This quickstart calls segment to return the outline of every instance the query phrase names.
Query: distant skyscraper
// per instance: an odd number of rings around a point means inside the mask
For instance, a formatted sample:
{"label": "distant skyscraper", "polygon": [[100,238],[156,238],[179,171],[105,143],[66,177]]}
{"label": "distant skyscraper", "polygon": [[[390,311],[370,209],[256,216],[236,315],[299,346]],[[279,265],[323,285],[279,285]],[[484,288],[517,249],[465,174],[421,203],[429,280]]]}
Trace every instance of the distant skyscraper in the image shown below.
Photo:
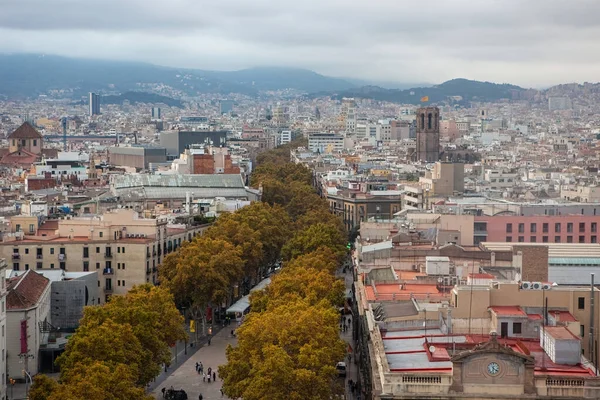
{"label": "distant skyscraper", "polygon": [[100,114],[100,95],[96,94],[97,93],[90,92],[89,95],[89,115],[91,116]]}
{"label": "distant skyscraper", "polygon": [[430,163],[433,162],[439,161],[439,108],[435,107],[425,107],[417,109],[416,146],[416,160]]}
{"label": "distant skyscraper", "polygon": [[233,101],[231,100],[221,100],[220,103],[220,112],[221,114],[225,114],[231,112],[233,109]]}
{"label": "distant skyscraper", "polygon": [[160,120],[161,118],[161,109],[158,107],[153,107],[152,110],[152,120]]}
{"label": "distant skyscraper", "polygon": [[320,111],[318,107],[315,107],[315,118],[316,120],[320,120],[321,116],[321,115]]}

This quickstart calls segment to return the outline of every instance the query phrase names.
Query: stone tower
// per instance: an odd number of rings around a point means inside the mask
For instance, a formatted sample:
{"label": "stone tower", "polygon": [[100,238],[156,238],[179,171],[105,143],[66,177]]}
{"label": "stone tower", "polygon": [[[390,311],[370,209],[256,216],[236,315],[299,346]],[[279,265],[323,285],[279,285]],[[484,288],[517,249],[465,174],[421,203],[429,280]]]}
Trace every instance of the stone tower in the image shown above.
{"label": "stone tower", "polygon": [[417,109],[416,134],[416,161],[431,162],[439,161],[439,107],[423,107]]}

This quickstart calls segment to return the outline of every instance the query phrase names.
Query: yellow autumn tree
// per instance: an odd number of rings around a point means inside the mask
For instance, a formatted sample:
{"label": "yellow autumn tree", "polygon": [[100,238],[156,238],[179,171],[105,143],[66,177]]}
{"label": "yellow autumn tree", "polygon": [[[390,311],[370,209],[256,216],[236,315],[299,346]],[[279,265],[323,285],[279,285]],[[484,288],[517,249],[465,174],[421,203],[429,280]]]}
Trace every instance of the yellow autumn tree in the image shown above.
{"label": "yellow autumn tree", "polygon": [[206,309],[209,305],[219,304],[229,297],[232,286],[243,276],[244,262],[241,258],[242,250],[225,240],[201,236],[196,238],[191,242],[186,242],[177,252],[169,254],[165,259],[159,270],[159,277],[161,285],[169,289],[174,295],[176,303],[189,310],[193,319],[202,321],[204,330],[206,319]]}
{"label": "yellow autumn tree", "polygon": [[101,361],[92,361],[86,365],[80,364],[72,370],[68,380],[64,381],[54,389],[47,399],[48,400],[152,400],[153,397],[146,395],[143,387],[135,386],[136,376],[126,364],[108,364]]}
{"label": "yellow autumn tree", "polygon": [[238,346],[227,348],[227,364],[219,367],[219,374],[224,380],[223,389],[226,396],[248,400],[270,399],[275,400],[315,400],[328,399],[340,392],[341,388],[335,384],[335,364],[344,358],[345,345],[338,335],[338,313],[325,301],[315,305],[304,299],[297,298],[292,301],[276,306],[260,313],[251,313],[238,331]]}

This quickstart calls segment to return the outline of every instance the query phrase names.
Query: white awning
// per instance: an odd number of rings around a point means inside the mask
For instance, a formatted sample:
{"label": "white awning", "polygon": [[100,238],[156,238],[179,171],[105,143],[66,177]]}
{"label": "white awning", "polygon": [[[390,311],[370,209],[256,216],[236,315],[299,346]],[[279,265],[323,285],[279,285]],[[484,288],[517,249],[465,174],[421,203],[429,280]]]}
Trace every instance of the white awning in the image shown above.
{"label": "white awning", "polygon": [[246,312],[250,306],[249,298],[249,294],[240,299],[226,310],[227,313],[242,313],[242,314]]}

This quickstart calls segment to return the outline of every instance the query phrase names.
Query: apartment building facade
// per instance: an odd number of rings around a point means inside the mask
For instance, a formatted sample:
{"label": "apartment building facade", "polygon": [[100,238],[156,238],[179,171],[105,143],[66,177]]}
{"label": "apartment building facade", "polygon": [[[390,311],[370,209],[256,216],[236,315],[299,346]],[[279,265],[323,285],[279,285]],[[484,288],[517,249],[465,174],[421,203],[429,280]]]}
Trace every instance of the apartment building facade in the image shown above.
{"label": "apartment building facade", "polygon": [[476,216],[474,222],[474,239],[475,243],[484,242],[511,242],[534,243],[598,243],[598,231],[600,224],[600,216],[588,216],[576,214],[572,215],[544,215],[522,216],[512,215]]}
{"label": "apartment building facade", "polygon": [[99,304],[106,302],[112,294],[124,294],[135,285],[146,283],[158,283],[158,268],[166,255],[180,247],[183,242],[201,234],[209,225],[188,226],[180,224],[170,224],[166,218],[139,218],[138,213],[132,210],[120,209],[100,216],[71,218],[58,221],[58,228],[52,233],[38,233],[38,235],[25,235],[21,233],[6,235],[0,246],[0,257],[4,257],[9,263],[8,267],[13,270],[44,269],[60,269],[70,272],[86,272],[95,270],[98,272]]}

